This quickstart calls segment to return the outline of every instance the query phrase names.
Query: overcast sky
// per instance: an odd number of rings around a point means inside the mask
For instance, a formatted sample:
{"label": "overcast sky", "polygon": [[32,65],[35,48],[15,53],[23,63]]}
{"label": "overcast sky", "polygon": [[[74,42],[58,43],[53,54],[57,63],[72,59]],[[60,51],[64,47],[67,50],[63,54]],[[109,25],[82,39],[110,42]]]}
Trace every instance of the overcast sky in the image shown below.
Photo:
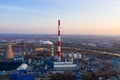
{"label": "overcast sky", "polygon": [[57,20],[60,19],[61,21],[61,26],[62,34],[84,34],[103,35],[120,35],[120,0],[0,0],[0,33],[11,33],[30,34],[57,34]]}

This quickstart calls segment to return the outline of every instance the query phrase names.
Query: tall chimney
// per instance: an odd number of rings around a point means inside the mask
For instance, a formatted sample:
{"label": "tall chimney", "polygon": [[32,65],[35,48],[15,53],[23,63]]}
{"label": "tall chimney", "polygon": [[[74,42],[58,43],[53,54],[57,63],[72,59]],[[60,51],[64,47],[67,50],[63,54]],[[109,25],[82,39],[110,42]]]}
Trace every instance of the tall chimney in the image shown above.
{"label": "tall chimney", "polygon": [[61,61],[61,41],[60,28],[60,20],[58,20],[58,61]]}
{"label": "tall chimney", "polygon": [[54,44],[50,45],[51,47],[51,52],[52,54],[51,55],[53,58],[54,54]]}
{"label": "tall chimney", "polygon": [[14,57],[14,55],[12,50],[12,46],[13,45],[9,44],[7,46],[6,59],[13,59]]}

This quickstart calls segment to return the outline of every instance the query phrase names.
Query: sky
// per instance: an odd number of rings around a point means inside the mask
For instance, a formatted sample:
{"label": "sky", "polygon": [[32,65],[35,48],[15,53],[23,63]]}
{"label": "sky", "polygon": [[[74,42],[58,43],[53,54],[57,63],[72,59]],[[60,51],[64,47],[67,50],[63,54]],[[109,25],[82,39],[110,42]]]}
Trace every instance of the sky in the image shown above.
{"label": "sky", "polygon": [[61,30],[62,34],[82,34],[101,35],[120,35],[120,0],[0,0],[0,33],[22,34],[57,34],[57,20],[60,19],[61,21]]}

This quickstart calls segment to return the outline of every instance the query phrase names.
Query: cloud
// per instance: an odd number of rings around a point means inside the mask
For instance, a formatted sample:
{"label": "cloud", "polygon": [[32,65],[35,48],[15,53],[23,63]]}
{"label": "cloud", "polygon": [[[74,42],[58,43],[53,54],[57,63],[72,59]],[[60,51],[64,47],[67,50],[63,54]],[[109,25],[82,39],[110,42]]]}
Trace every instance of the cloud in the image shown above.
{"label": "cloud", "polygon": [[23,8],[23,7],[11,6],[4,5],[0,5],[0,9],[2,9],[6,10],[4,9],[9,10],[17,10],[26,11],[30,11],[32,9]]}
{"label": "cloud", "polygon": [[21,7],[15,6],[1,5],[0,4],[0,9],[5,10],[10,10],[23,12],[27,12],[37,14],[43,14],[55,16],[58,16],[57,13],[55,13],[45,10],[41,9],[43,10],[39,9],[32,9]]}

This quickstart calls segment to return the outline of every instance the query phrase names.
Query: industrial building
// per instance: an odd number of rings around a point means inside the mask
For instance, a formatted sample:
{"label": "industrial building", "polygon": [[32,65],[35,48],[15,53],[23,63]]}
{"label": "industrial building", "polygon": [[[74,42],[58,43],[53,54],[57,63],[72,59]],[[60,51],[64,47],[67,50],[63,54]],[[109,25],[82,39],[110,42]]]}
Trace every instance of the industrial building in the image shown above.
{"label": "industrial building", "polygon": [[65,71],[63,70],[67,71],[65,70],[71,70],[71,71],[76,69],[77,65],[72,63],[74,62],[72,61],[67,62],[69,61],[63,61],[61,57],[62,56],[61,49],[61,40],[60,27],[60,20],[58,20],[58,61],[54,61],[54,65],[53,63],[54,69],[53,69],[57,74],[57,70],[58,72],[61,71]]}
{"label": "industrial building", "polygon": [[[39,57],[37,56],[39,60],[38,59],[36,63],[36,61],[32,61],[32,59],[28,59],[30,60],[30,62],[24,63],[19,66],[16,70],[15,72],[17,71],[16,75],[14,74],[12,75],[11,73],[10,80],[14,79],[15,80],[20,80],[17,78],[22,78],[20,79],[24,80],[25,77],[27,80],[28,76],[31,77],[31,79],[29,80],[33,80],[34,78],[33,76],[29,76],[31,74],[37,76],[37,79],[50,79],[50,73],[53,74],[64,74],[66,72],[76,72],[77,68],[77,64],[73,63],[73,59],[79,59],[81,58],[81,54],[77,53],[76,54],[70,53],[62,54],[61,49],[61,40],[60,25],[60,20],[58,20],[58,44],[57,44],[58,46],[57,53],[58,51],[57,55],[57,59],[54,57],[56,56],[54,48],[54,44],[50,41],[40,41],[40,44],[45,44],[50,46],[51,47],[50,52],[51,50],[51,57],[50,57],[46,59],[41,58],[43,57]],[[16,56],[15,60],[18,60],[22,58],[17,58]],[[41,49],[45,50],[42,48],[40,48],[41,51]],[[49,75],[48,76],[48,77],[45,76]],[[38,48],[37,50],[39,50]],[[43,76],[44,74],[44,78]]]}

